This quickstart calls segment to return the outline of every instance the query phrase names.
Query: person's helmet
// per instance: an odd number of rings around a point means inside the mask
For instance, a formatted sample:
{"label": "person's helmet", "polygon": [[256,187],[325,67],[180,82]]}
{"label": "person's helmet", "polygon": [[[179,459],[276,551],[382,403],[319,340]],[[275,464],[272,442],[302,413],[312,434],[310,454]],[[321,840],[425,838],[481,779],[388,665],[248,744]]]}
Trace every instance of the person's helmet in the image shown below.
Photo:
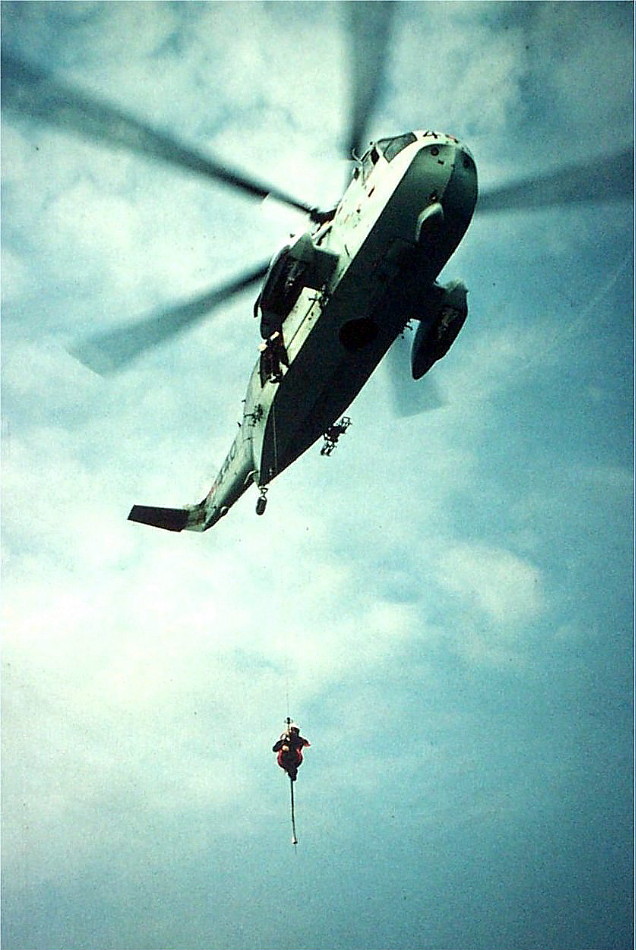
{"label": "person's helmet", "polygon": [[291,722],[288,727],[290,732],[295,731],[300,732],[300,728],[298,724],[294,722]]}

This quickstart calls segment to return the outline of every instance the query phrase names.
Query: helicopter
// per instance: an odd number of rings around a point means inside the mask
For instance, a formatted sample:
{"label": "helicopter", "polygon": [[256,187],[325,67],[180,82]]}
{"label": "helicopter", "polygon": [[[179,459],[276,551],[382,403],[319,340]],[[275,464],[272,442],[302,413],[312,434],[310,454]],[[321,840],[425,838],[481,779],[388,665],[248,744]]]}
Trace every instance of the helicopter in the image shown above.
{"label": "helicopter", "polygon": [[258,491],[257,514],[264,514],[269,484],[337,423],[396,340],[412,322],[417,324],[411,351],[411,374],[418,381],[448,352],[468,317],[467,288],[458,280],[443,284],[437,280],[467,231],[474,214],[518,208],[538,208],[589,200],[604,201],[628,196],[632,181],[632,152],[629,148],[478,195],[477,166],[471,150],[454,135],[426,128],[375,140],[363,151],[361,143],[380,88],[384,49],[396,3],[349,4],[353,73],[352,108],[346,152],[354,164],[348,186],[336,207],[324,211],[238,172],[152,128],[137,119],[60,82],[56,77],[3,51],[3,109],[205,176],[260,199],[270,196],[306,214],[309,224],[268,262],[204,296],[147,321],[84,341],[73,352],[84,362],[101,373],[118,369],[148,346],[163,341],[242,291],[261,283],[253,314],[260,320],[260,354],[249,380],[238,431],[208,494],[201,502],[178,509],[134,504],[128,520],[177,532],[206,530],[218,522],[253,483]]}
{"label": "helicopter", "polygon": [[467,316],[466,289],[459,281],[442,288],[435,279],[464,234],[471,219],[477,196],[476,166],[471,154],[455,137],[421,130],[374,143],[356,168],[351,183],[334,212],[274,256],[255,306],[264,340],[259,360],[252,371],[243,406],[243,416],[237,435],[208,495],[200,504],[180,510],[133,506],[129,519],[171,530],[205,530],[217,522],[253,481],[260,490],[256,512],[264,513],[267,485],[324,434],[346,410],[410,318],[420,321],[412,352],[413,378],[421,378],[449,349]]}

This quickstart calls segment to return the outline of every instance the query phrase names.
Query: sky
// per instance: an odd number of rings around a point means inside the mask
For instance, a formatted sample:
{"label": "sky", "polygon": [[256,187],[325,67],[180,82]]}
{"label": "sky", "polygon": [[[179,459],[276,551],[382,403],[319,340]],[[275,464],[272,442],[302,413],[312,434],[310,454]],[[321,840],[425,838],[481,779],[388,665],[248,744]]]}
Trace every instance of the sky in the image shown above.
{"label": "sky", "polygon": [[[382,365],[349,409],[353,424],[329,459],[315,446],[270,485],[267,513],[256,518],[254,488],[208,533],[171,534],[126,521],[132,503],[179,507],[204,497],[232,441],[259,339],[248,292],[191,332],[106,379],[72,359],[67,349],[85,336],[195,295],[269,258],[304,221],[295,213],[133,156],[8,116],[3,120],[3,946],[8,950],[619,950],[632,946],[632,498],[633,229],[631,202],[478,215],[441,277],[468,285],[469,319],[449,354],[430,374],[437,410],[396,417]],[[3,44],[13,53],[304,200],[327,206],[342,185],[347,108],[346,10],[337,2],[6,2],[2,4]],[[411,2],[397,4],[384,82],[369,137],[430,128],[455,134],[471,147],[484,189],[584,158],[608,156],[633,138],[633,6],[620,2]],[[296,787],[297,849],[291,846],[289,785],[270,751],[289,712],[311,742]]]}

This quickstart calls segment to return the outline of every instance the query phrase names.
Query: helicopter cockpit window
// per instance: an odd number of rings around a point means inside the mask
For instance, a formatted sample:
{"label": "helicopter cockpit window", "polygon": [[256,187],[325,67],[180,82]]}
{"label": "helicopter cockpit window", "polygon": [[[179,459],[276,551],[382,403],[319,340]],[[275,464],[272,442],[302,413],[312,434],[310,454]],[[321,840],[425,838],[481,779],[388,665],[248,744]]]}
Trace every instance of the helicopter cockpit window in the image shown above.
{"label": "helicopter cockpit window", "polygon": [[391,138],[382,139],[378,141],[377,145],[384,155],[387,162],[391,162],[396,155],[409,145],[417,141],[417,137],[412,133],[406,133],[406,134]]}
{"label": "helicopter cockpit window", "polygon": [[[362,157],[360,160],[360,165],[362,173],[362,179],[365,181],[379,160],[380,154],[376,145],[374,144]],[[354,177],[358,177],[356,174]]]}

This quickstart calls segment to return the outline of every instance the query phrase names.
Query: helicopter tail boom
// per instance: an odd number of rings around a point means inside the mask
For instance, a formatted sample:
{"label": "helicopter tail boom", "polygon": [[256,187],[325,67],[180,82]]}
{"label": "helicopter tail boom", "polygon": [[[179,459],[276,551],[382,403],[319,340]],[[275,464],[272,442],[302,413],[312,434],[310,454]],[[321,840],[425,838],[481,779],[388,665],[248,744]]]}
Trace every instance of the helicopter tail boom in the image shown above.
{"label": "helicopter tail boom", "polygon": [[253,481],[256,473],[252,456],[252,440],[251,427],[247,425],[240,428],[227,456],[208,494],[201,502],[181,508],[168,508],[139,505],[133,505],[127,520],[176,532],[186,530],[202,532],[208,529],[219,521]]}
{"label": "helicopter tail boom", "polygon": [[178,509],[157,507],[138,505],[134,505],[129,514],[128,520],[176,532],[189,528],[195,530],[201,527],[203,512],[202,506],[196,506]]}

